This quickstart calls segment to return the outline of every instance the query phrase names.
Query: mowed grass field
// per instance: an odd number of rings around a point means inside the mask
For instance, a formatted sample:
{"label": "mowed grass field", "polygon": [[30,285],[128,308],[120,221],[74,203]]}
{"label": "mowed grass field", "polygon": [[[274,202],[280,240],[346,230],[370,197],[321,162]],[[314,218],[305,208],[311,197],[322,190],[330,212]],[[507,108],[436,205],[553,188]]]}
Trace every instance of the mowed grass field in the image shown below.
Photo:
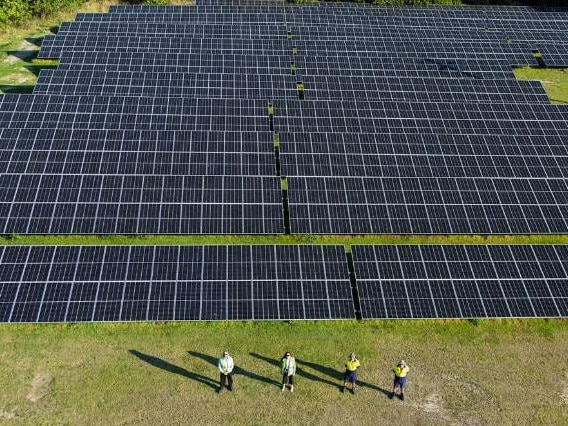
{"label": "mowed grass field", "polygon": [[[425,321],[173,323],[44,325],[4,325],[0,327],[1,362],[0,367],[0,424],[20,425],[94,425],[145,424],[322,425],[346,424],[351,425],[407,424],[424,425],[565,425],[568,418],[568,377],[566,358],[568,351],[568,320],[493,320],[475,321],[455,320],[451,321]],[[232,352],[237,366],[234,392],[217,393],[216,359],[225,348]],[[360,385],[356,395],[340,392],[342,365],[349,351],[355,351],[361,360]],[[391,385],[391,367],[402,357],[411,367],[406,401],[387,398]],[[295,393],[280,392],[278,359],[286,349],[292,351],[298,362]]]}

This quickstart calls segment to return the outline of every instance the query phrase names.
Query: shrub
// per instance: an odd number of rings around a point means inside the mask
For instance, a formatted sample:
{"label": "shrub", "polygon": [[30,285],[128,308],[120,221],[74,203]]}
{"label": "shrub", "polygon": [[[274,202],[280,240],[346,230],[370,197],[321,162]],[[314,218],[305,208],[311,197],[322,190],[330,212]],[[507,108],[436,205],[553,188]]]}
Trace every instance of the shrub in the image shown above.
{"label": "shrub", "polygon": [[171,3],[167,0],[143,0],[142,4],[145,5],[167,5]]}
{"label": "shrub", "polygon": [[63,6],[64,8],[65,4],[70,2],[63,1],[63,2],[55,0],[33,0],[29,2],[31,3],[31,8],[33,15],[39,17],[43,18],[49,16],[55,12],[59,8]]}
{"label": "shrub", "polygon": [[3,0],[0,6],[0,26],[4,27],[21,24],[31,16],[31,12],[27,0]]}

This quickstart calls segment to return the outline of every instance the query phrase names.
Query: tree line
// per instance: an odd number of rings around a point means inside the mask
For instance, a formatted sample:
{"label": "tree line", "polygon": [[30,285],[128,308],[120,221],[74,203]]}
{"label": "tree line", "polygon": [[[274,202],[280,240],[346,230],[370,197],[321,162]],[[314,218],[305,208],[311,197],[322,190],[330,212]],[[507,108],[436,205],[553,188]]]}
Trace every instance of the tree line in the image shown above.
{"label": "tree line", "polygon": [[[41,19],[48,18],[63,10],[69,10],[74,8],[78,8],[81,4],[86,3],[87,0],[0,0],[0,27],[6,28],[12,26],[21,26],[33,18],[37,18]],[[125,2],[132,4],[168,4],[169,0],[132,0]]]}

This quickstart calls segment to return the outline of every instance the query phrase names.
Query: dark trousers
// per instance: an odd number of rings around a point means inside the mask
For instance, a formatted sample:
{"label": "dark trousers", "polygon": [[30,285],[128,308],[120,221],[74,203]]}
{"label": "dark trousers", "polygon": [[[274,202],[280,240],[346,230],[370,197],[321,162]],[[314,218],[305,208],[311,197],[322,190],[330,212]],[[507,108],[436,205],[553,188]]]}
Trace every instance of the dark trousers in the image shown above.
{"label": "dark trousers", "polygon": [[220,386],[221,388],[226,385],[229,389],[232,389],[233,383],[233,381],[232,372],[231,372],[227,374],[220,373]]}
{"label": "dark trousers", "polygon": [[286,372],[284,375],[283,373],[282,384],[283,386],[287,384],[288,384],[291,386],[295,385],[294,384],[294,376],[289,376]]}

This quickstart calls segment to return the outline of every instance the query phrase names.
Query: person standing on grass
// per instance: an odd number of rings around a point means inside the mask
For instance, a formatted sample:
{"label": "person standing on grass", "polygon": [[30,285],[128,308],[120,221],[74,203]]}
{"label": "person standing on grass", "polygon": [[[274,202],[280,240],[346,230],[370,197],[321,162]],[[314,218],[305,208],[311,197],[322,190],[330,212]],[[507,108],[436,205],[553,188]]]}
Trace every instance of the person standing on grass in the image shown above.
{"label": "person standing on grass", "polygon": [[230,392],[233,390],[233,376],[234,362],[228,351],[224,351],[223,356],[219,359],[218,364],[218,368],[220,372],[220,386],[217,392],[221,392],[224,387],[226,386]]}
{"label": "person standing on grass", "polygon": [[348,382],[351,383],[351,393],[355,395],[355,388],[357,376],[357,371],[360,366],[360,363],[355,354],[351,353],[348,359],[345,364],[344,384],[342,390],[344,393]]}
{"label": "person standing on grass", "polygon": [[394,397],[396,388],[399,387],[400,389],[400,399],[404,401],[404,390],[407,384],[407,375],[410,369],[403,359],[393,368],[394,377],[393,388],[390,396],[391,400]]}
{"label": "person standing on grass", "polygon": [[282,377],[282,392],[284,392],[286,385],[290,385],[290,391],[293,392],[294,390],[294,378],[296,371],[296,363],[295,359],[290,352],[286,352],[280,360]]}

